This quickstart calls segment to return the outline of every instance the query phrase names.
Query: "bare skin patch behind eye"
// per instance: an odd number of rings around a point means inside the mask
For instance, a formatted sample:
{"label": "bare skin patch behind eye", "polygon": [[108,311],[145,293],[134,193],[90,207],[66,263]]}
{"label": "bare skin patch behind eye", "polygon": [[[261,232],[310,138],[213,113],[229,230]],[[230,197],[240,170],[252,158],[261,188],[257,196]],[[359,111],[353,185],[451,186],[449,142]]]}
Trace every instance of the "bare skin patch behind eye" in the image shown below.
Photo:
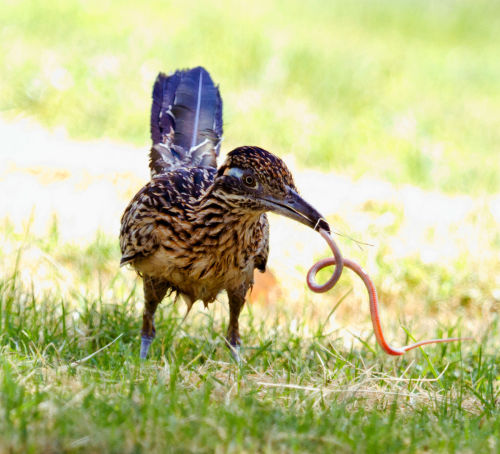
{"label": "bare skin patch behind eye", "polygon": [[233,167],[231,168],[229,168],[224,171],[223,175],[235,177],[240,179],[243,174],[243,170],[239,168]]}

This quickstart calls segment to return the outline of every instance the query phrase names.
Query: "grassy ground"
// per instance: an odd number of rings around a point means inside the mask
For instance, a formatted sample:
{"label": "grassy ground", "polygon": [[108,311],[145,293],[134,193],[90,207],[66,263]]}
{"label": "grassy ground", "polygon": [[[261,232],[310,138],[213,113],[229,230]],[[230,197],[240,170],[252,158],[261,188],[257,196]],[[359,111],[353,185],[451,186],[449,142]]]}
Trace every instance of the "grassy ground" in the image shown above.
{"label": "grassy ground", "polygon": [[497,32],[500,27],[500,2],[470,0],[451,1],[312,1],[262,1],[243,4],[237,1],[189,1],[181,3],[156,0],[144,2],[101,1],[5,0],[0,11],[0,109],[12,115],[31,115],[47,126],[66,128],[73,137],[84,138],[108,137],[147,146],[151,86],[157,72],[203,64],[221,86],[225,107],[225,147],[258,143],[281,155],[292,152],[306,165],[334,169],[356,177],[367,174],[396,182],[405,182],[452,192],[496,192],[500,190],[498,147],[500,140],[500,64]]}
{"label": "grassy ground", "polygon": [[[183,323],[184,306],[167,299],[158,314],[158,334],[149,361],[138,361],[138,338],[142,298],[140,283],[131,272],[117,270],[118,252],[115,239],[100,235],[87,246],[61,242],[55,225],[48,236],[19,235],[5,225],[0,257],[5,270],[0,286],[0,452],[294,452],[499,452],[500,416],[498,409],[500,365],[497,350],[500,335],[497,303],[486,285],[471,299],[466,294],[478,277],[475,272],[454,282],[445,267],[431,269],[415,260],[400,262],[397,282],[383,286],[384,325],[390,339],[404,327],[416,337],[474,335],[475,342],[428,347],[399,358],[387,357],[375,344],[365,308],[359,323],[358,299],[345,284],[330,295],[329,304],[318,307],[305,292],[300,303],[250,304],[241,316],[245,361],[240,367],[231,361],[222,337],[227,323],[227,307],[222,300],[207,310],[198,305]],[[409,295],[421,300],[419,316],[408,315],[403,323],[394,318],[399,309],[391,302]],[[352,336],[328,322],[336,315],[330,312],[341,299],[342,323],[363,334]],[[448,295],[450,283],[456,288],[450,301],[436,305],[436,295]],[[432,276],[434,292],[415,281],[416,277]],[[410,305],[406,300],[399,310],[407,311]],[[8,254],[19,250],[16,261]],[[376,282],[380,288],[385,272]],[[379,266],[389,258],[379,257]]]}

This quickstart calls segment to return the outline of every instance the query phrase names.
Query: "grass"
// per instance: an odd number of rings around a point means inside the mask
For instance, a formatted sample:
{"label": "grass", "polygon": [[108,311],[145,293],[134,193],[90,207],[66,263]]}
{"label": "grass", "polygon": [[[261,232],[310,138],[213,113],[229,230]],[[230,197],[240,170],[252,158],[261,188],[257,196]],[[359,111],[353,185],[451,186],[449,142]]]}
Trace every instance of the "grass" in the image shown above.
{"label": "grass", "polygon": [[497,36],[500,25],[500,2],[468,0],[435,2],[430,0],[413,1],[291,2],[268,1],[245,4],[245,13],[238,1],[190,1],[180,4],[158,0],[143,2],[5,0],[0,11],[0,109],[7,116],[30,115],[48,127],[63,127],[75,138],[109,137],[147,147],[150,91],[157,72],[203,64],[220,84],[225,104],[225,150],[240,144],[259,144],[280,154],[294,153],[305,164],[333,170],[356,177],[366,175],[453,193],[488,193],[500,191],[498,147],[500,140],[500,90],[496,82],[500,77]]}
{"label": "grass", "polygon": [[[499,321],[494,304],[475,332],[476,342],[433,346],[395,359],[380,352],[369,329],[353,342],[327,322],[329,307],[311,312],[311,301],[300,306],[277,302],[271,306],[249,305],[241,318],[245,362],[240,366],[231,361],[222,336],[227,326],[227,306],[222,302],[214,303],[207,312],[197,306],[183,323],[183,306],[167,299],[158,312],[157,329],[159,335],[152,347],[151,358],[144,363],[138,360],[142,291],[130,281],[131,273],[117,270],[118,252],[115,241],[100,234],[88,246],[61,242],[56,226],[48,236],[20,235],[4,225],[4,240],[0,252],[5,269],[0,286],[0,453],[31,452],[333,452],[499,452],[500,417],[498,410],[500,365],[498,357]],[[488,306],[480,307],[480,297],[464,306],[454,300],[452,309],[441,306],[438,312],[446,312],[449,318],[429,333],[429,321],[422,314],[425,336],[459,336],[465,327],[458,314],[477,320]],[[435,281],[446,290],[446,269],[426,270],[424,265],[407,262],[408,278],[402,276],[403,288],[389,287],[384,296],[390,301],[408,286],[424,300],[427,292],[412,282],[412,276],[421,272],[433,273]],[[38,250],[40,263],[50,263],[44,275],[50,286],[28,285],[40,272],[33,259],[33,249]],[[390,321],[394,308],[384,307],[386,330],[400,325]],[[16,261],[5,255],[7,244],[19,251]],[[349,293],[339,307],[354,303]],[[338,303],[346,287],[331,298]],[[413,336],[423,328],[409,325]],[[345,324],[353,323],[347,311]],[[433,307],[429,300],[423,307]]]}

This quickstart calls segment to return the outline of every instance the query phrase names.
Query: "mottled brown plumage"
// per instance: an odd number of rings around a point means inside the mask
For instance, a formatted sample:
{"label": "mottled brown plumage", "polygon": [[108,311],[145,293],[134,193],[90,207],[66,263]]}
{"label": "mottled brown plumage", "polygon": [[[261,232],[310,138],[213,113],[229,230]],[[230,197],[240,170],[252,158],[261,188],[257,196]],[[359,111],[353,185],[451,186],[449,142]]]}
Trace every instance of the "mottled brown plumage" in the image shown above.
{"label": "mottled brown plumage", "polygon": [[155,84],[151,122],[153,145],[150,156],[152,179],[136,195],[123,214],[120,241],[122,256],[121,265],[130,264],[143,277],[145,300],[142,334],[141,357],[145,357],[155,333],[154,316],[157,307],[167,292],[174,291],[183,296],[189,308],[199,299],[206,305],[212,302],[223,289],[229,296],[230,317],[227,341],[236,357],[240,341],[238,320],[248,289],[252,286],[254,269],[265,271],[269,249],[269,226],[265,212],[272,210],[315,228],[318,222],[327,227],[320,215],[297,194],[292,175],[281,159],[258,147],[241,147],[231,151],[219,169],[215,168],[222,131],[222,104],[218,90],[203,67],[178,73],[168,77],[160,74]]}

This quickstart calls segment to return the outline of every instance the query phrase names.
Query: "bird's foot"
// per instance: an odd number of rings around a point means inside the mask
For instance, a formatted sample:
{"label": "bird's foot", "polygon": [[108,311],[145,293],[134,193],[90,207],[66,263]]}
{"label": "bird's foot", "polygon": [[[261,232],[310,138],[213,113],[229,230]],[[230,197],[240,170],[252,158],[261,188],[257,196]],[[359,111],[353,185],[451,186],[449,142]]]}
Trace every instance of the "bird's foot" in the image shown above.
{"label": "bird's foot", "polygon": [[238,365],[240,365],[242,361],[241,359],[240,352],[241,347],[237,343],[236,345],[232,345],[230,344],[229,346],[232,358],[233,358]]}
{"label": "bird's foot", "polygon": [[154,338],[154,336],[150,336],[143,334],[142,333],[141,338],[140,359],[144,361],[147,357],[148,351],[152,342]]}

